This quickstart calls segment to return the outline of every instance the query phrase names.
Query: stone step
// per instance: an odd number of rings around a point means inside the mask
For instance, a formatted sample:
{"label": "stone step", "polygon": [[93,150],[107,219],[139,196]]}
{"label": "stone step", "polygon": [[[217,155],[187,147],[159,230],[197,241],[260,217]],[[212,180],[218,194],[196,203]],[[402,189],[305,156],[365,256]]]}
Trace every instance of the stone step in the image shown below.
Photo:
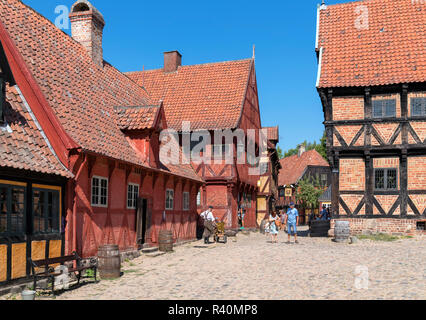
{"label": "stone step", "polygon": [[150,248],[145,248],[141,250],[143,254],[148,254],[158,252],[159,248],[158,250],[158,247],[148,247]]}
{"label": "stone step", "polygon": [[157,250],[156,252],[155,252],[144,254],[144,257],[154,258],[166,254],[165,252],[161,252]]}

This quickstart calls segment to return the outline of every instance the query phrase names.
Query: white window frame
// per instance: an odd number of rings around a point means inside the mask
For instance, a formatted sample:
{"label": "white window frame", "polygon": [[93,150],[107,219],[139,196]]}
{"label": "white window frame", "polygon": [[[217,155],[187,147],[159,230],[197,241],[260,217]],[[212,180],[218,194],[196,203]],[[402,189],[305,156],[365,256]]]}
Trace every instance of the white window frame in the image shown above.
{"label": "white window frame", "polygon": [[[183,210],[185,211],[189,211],[190,209],[190,193],[188,192],[183,192],[182,200],[183,204]],[[185,196],[187,196],[187,201],[185,201]]]}
{"label": "white window frame", "polygon": [[[169,211],[173,211],[174,209],[174,190],[172,189],[166,189],[165,207],[166,210]],[[172,197],[171,201],[168,197],[170,193],[171,192]],[[168,201],[170,205],[170,200],[171,202],[171,206],[168,206]]]}
{"label": "white window frame", "polygon": [[[137,207],[137,201],[139,196],[140,190],[140,185],[135,183],[128,183],[127,190],[127,209],[136,209]],[[133,196],[135,195],[135,191],[134,188],[137,187],[137,195],[136,199],[129,199],[129,188],[132,187],[131,195]],[[129,206],[129,201],[132,200],[134,204],[135,205]]]}
{"label": "white window frame", "polygon": [[[97,176],[93,175],[91,181],[91,203],[92,207],[96,207],[107,208],[108,206],[109,180],[107,177]],[[101,204],[101,186],[102,180],[106,181],[107,182],[106,191],[106,203],[105,205]],[[99,187],[99,193],[97,194],[98,202],[99,203],[94,203],[93,200],[93,191],[94,179],[98,179],[99,180],[99,184],[98,189]]]}

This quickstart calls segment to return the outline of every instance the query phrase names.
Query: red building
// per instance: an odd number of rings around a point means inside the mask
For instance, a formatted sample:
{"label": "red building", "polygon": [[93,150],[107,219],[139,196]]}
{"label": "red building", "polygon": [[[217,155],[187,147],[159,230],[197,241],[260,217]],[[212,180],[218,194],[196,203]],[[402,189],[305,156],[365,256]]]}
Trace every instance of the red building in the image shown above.
{"label": "red building", "polygon": [[[31,164],[15,163],[18,168],[37,171],[36,160],[38,156],[51,163],[48,171],[42,171],[50,185],[61,185],[61,208],[59,218],[55,220],[55,227],[43,232],[38,245],[48,248],[47,239],[60,239],[65,254],[75,250],[85,257],[96,256],[99,245],[110,243],[119,244],[121,251],[134,250],[144,243],[157,243],[159,229],[164,228],[173,230],[175,240],[191,239],[195,238],[197,215],[196,196],[203,181],[190,165],[165,165],[159,158],[159,132],[167,127],[167,120],[160,100],[150,99],[146,91],[102,59],[102,34],[104,23],[102,15],[87,1],[79,1],[73,6],[70,14],[73,38],[58,29],[48,20],[18,0],[0,2],[0,39],[14,79],[23,95],[17,98],[18,103],[24,97],[30,112],[24,115],[26,120],[31,114],[37,121],[37,127],[63,169],[57,173],[54,161],[42,154],[36,154]],[[31,146],[41,139],[33,138],[26,129],[23,135],[15,134]],[[49,174],[65,176],[68,180],[61,178],[53,179]],[[15,258],[13,250],[6,255],[8,260]],[[28,251],[34,258],[39,251]],[[29,208],[28,214],[33,217],[36,213]],[[32,159],[32,154],[20,160]],[[25,143],[19,143],[18,147],[25,148]],[[46,255],[50,255],[49,249],[45,249]],[[23,261],[23,269],[29,270]]]}
{"label": "red building", "polygon": [[234,152],[234,161],[230,164],[223,163],[211,164],[204,163],[198,164],[193,163],[195,169],[198,174],[205,182],[198,197],[198,212],[204,211],[210,205],[214,207],[214,212],[221,220],[226,222],[228,228],[238,228],[238,210],[245,210],[244,224],[246,228],[253,228],[257,227],[256,218],[256,200],[258,188],[259,175],[249,175],[250,164],[237,164],[235,155],[239,152],[246,153],[247,149],[241,150],[236,140],[227,146],[225,142],[214,146],[214,130],[229,130],[242,129],[246,134],[248,129],[261,130],[261,125],[254,58],[244,60],[183,66],[181,53],[174,51],[164,53],[164,65],[162,69],[128,73],[128,76],[148,91],[153,99],[163,100],[166,117],[170,128],[180,132],[182,141],[182,125],[184,121],[189,121],[193,131],[200,130],[208,130],[212,137],[212,147],[221,149],[232,148]]}

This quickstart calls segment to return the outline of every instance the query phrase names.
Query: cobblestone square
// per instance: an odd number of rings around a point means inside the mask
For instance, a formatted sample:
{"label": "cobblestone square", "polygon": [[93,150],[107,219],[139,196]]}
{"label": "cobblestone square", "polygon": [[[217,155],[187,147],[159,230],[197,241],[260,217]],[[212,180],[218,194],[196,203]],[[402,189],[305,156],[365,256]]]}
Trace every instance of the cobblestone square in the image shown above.
{"label": "cobblestone square", "polygon": [[[281,231],[278,244],[269,243],[269,238],[259,233],[240,234],[235,238],[231,238],[227,244],[214,244],[207,247],[200,241],[191,243],[175,248],[175,252],[155,257],[143,257],[124,263],[122,267],[123,275],[120,279],[109,281],[105,280],[96,284],[88,283],[77,289],[67,291],[55,298],[58,300],[138,300],[155,299],[170,300],[179,299],[235,300],[246,299],[263,300],[276,299],[280,300],[355,299],[416,299],[421,300],[426,298],[425,238],[406,239],[393,242],[375,242],[364,240],[354,244],[340,244],[332,242],[331,239],[299,237],[300,244],[286,244],[287,236]],[[52,299],[46,296],[40,299]]]}

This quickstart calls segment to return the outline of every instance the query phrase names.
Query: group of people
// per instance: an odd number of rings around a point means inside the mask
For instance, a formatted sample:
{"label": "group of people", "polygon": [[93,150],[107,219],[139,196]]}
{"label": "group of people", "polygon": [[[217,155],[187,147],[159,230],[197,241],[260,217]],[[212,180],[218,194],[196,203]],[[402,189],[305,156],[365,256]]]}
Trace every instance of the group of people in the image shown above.
{"label": "group of people", "polygon": [[272,212],[267,220],[265,227],[265,232],[270,234],[272,243],[278,243],[277,237],[279,232],[279,229],[283,229],[287,231],[288,235],[288,239],[287,243],[290,244],[291,242],[291,236],[294,236],[296,245],[299,243],[297,235],[297,227],[299,223],[299,215],[298,211],[295,207],[295,203],[291,203],[289,208],[286,213],[282,212],[280,215],[280,213]]}

